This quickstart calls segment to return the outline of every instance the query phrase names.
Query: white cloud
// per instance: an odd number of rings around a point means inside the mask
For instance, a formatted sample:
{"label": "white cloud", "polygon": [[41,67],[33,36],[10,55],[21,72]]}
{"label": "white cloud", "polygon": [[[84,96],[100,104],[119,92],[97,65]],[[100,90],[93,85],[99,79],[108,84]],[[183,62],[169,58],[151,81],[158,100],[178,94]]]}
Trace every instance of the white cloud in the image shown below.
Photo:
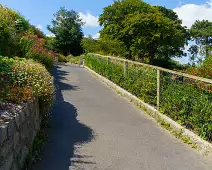
{"label": "white cloud", "polygon": [[100,33],[95,34],[92,38],[95,39],[99,39],[100,35]]}
{"label": "white cloud", "polygon": [[48,37],[54,37],[56,36],[52,33],[50,34],[45,35]]}
{"label": "white cloud", "polygon": [[41,24],[40,24],[35,27],[41,30],[43,28]]}
{"label": "white cloud", "polygon": [[93,27],[91,28],[98,27],[99,26],[98,17],[94,16],[90,13],[89,12],[86,14],[85,14],[81,12],[79,12],[79,15],[83,22],[85,22],[84,28],[85,27]]}
{"label": "white cloud", "polygon": [[212,0],[208,1],[206,1],[205,4],[200,5],[192,4],[186,4],[176,8],[174,10],[178,15],[181,20],[182,18],[183,24],[183,25],[188,27],[189,29],[196,20],[203,20],[203,19],[207,20],[212,21]]}

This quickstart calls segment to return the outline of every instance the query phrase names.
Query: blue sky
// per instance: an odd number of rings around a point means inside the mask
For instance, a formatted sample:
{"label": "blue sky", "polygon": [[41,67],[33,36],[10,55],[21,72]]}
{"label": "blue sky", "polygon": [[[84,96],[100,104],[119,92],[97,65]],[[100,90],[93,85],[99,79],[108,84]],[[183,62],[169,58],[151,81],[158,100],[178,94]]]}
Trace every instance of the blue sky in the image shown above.
{"label": "blue sky", "polygon": [[[98,22],[98,17],[102,12],[104,7],[112,4],[114,0],[0,0],[0,4],[6,5],[14,10],[19,12],[29,20],[30,20],[30,23],[38,27],[48,35],[50,34],[46,28],[47,25],[50,24],[54,13],[59,10],[60,7],[66,7],[66,9],[70,10],[72,9],[79,13],[82,19],[87,23],[83,28],[83,31],[86,36],[90,35],[94,37],[98,37],[98,33],[101,28],[99,27]],[[164,6],[170,9],[172,9],[178,14],[179,18],[183,20],[183,24],[189,27],[194,23],[196,19],[200,20],[205,19],[212,21],[212,0],[143,0],[152,5],[159,5]]]}
{"label": "blue sky", "polygon": [[[59,8],[63,6],[67,8],[68,9],[73,9],[76,11],[81,13],[85,17],[89,14],[97,18],[102,12],[104,7],[105,7],[113,3],[113,0],[50,0],[0,0],[0,3],[9,7],[17,11],[18,11],[28,19],[29,19],[32,24],[39,27],[40,28],[47,34],[49,34],[48,29],[47,31],[46,27],[51,21],[53,17],[53,13],[55,13]],[[180,0],[182,1],[176,0],[146,0],[144,1],[152,5],[159,5],[164,6],[168,8],[173,9],[180,6],[180,5],[191,4],[195,4],[199,5],[204,4],[208,1],[204,0]],[[94,24],[94,25],[90,24],[92,25],[83,28],[84,34],[87,35],[91,35],[93,36],[98,33],[100,27]],[[85,18],[89,19],[89,17]]]}

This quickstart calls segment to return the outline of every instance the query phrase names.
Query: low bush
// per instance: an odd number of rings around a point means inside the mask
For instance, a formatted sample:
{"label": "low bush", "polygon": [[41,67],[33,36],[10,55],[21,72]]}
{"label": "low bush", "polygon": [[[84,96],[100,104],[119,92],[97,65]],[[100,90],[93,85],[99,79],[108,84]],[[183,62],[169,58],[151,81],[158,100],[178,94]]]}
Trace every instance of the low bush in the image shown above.
{"label": "low bush", "polygon": [[58,62],[66,62],[64,63],[68,62],[68,60],[64,55],[60,54],[57,55],[58,59]]}
{"label": "low bush", "polygon": [[172,119],[176,121],[180,124],[193,131],[200,136],[205,139],[212,142],[212,92],[205,88],[199,88],[200,82],[195,81],[189,81],[185,79],[184,81],[174,81],[169,79],[171,78],[164,77],[164,79],[162,87],[163,87],[161,95],[161,102],[160,106],[161,108],[161,112],[172,118]]}
{"label": "low bush", "polygon": [[85,56],[83,55],[75,57],[71,55],[67,56],[68,61],[73,64],[83,64],[81,63],[84,58],[85,60]]}
{"label": "low bush", "polygon": [[45,68],[44,66],[32,60],[23,59],[17,58],[14,59],[5,57],[0,57],[0,73],[1,77],[0,82],[0,92],[1,90],[0,97],[0,101],[3,102],[22,103],[26,102],[30,102],[37,96],[40,102],[44,102],[46,108],[50,109],[53,103],[54,99],[54,92],[55,90],[54,85],[53,78],[50,74]]}

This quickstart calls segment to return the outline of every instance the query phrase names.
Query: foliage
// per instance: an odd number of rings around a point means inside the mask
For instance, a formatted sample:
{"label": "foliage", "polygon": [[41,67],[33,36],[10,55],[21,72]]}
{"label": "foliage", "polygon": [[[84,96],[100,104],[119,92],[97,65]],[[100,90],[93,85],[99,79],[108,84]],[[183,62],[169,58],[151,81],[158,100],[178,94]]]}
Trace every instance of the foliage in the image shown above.
{"label": "foliage", "polygon": [[212,98],[212,84],[210,92],[206,87],[202,88],[202,89],[198,86],[202,83],[191,80],[181,81],[172,80],[168,77],[164,77],[163,88],[161,96],[161,112],[167,115],[179,123],[187,128],[192,130],[203,138],[209,141],[212,141],[212,120],[211,118],[212,114],[211,109],[212,111],[212,104],[211,106]]}
{"label": "foliage", "polygon": [[[34,101],[34,97],[32,89],[27,87],[9,87],[6,91],[4,90],[0,92],[0,96],[2,97],[3,95],[4,101],[6,101],[10,103],[23,103],[32,102]],[[5,93],[6,92],[8,93]]]}
{"label": "foliage", "polygon": [[7,102],[20,103],[27,102],[31,102],[34,97],[37,96],[41,102],[45,102],[45,107],[49,109],[52,105],[54,100],[54,91],[55,91],[53,83],[53,78],[47,70],[40,64],[32,60],[21,59],[17,58],[15,59],[4,57],[0,57],[0,73],[1,77],[0,82],[0,87],[1,91],[0,96],[0,101]]}
{"label": "foliage", "polygon": [[198,57],[198,53],[199,53],[203,56],[206,56],[206,59],[209,55],[209,51],[211,51],[212,45],[212,22],[210,22],[207,20],[199,21],[198,19],[192,26],[190,30],[190,32],[193,42],[194,40],[196,44],[190,47],[192,48],[189,49],[190,53],[191,51],[192,57]]}
{"label": "foliage", "polygon": [[81,60],[85,58],[85,56],[83,55],[75,57],[71,55],[70,55],[66,57],[68,58],[66,59],[68,59],[70,63],[75,64],[80,64],[78,65],[83,64],[81,62],[83,61]]}
{"label": "foliage", "polygon": [[20,57],[31,58],[45,65],[47,69],[51,69],[55,63],[55,57],[54,53],[50,52],[53,50],[48,51],[46,47],[46,43],[47,44],[45,39],[46,37],[43,32],[38,29],[34,26],[30,25],[28,21],[22,16],[18,13],[6,7],[0,5],[0,55],[13,57],[17,56]]}
{"label": "foliage", "polygon": [[54,47],[55,43],[55,41],[54,37],[46,37],[45,39],[46,41],[45,48],[49,50],[50,51],[54,51],[55,52],[56,51]]}
{"label": "foliage", "polygon": [[159,12],[161,12],[163,16],[170,19],[171,21],[176,22],[180,24],[182,24],[182,22],[183,21],[179,20],[178,16],[174,11],[161,6],[156,6],[157,10],[159,10]]}
{"label": "foliage", "polygon": [[189,67],[184,71],[186,72],[193,75],[206,78],[211,79],[212,79],[212,55],[210,55],[201,65],[194,67]]}
{"label": "foliage", "polygon": [[[160,111],[179,123],[184,126],[192,130],[203,138],[209,141],[212,141],[212,111],[212,84],[208,84],[198,81],[180,76],[178,76],[168,73],[163,72],[163,78],[161,82],[161,90]],[[144,101],[145,102],[150,104],[156,107],[157,85],[157,70],[150,68],[128,63],[128,69],[126,70],[126,74],[124,74],[124,67],[123,63],[117,60],[107,60],[107,58],[100,57],[90,54],[86,56],[86,65],[93,70],[115,83]]]}
{"label": "foliage", "polygon": [[91,37],[87,37],[89,38],[83,38],[81,44],[84,49],[86,53],[97,53],[105,55],[117,55],[115,56],[122,55],[120,56],[125,57],[127,54],[126,50],[123,43],[117,40],[104,39],[96,40]]}
{"label": "foliage", "polygon": [[68,62],[68,60],[65,56],[61,54],[57,54],[58,60],[58,62],[66,62],[64,63]]}
{"label": "foliage", "polygon": [[19,42],[21,34],[27,30],[30,26],[30,25],[21,15],[10,9],[4,6],[0,5],[0,55],[13,56],[18,55],[19,53]]}
{"label": "foliage", "polygon": [[[173,70],[179,70],[177,71],[182,70],[183,70],[187,67],[186,66],[179,63],[179,62],[172,59],[166,58],[168,59],[164,58],[156,58],[154,59],[153,59],[151,64],[157,66]],[[149,61],[146,61],[146,63],[149,63]]]}
{"label": "foliage", "polygon": [[124,24],[124,28],[123,30],[124,34],[130,34],[133,40],[133,43],[130,48],[132,52],[133,56],[143,56],[150,59],[150,61],[155,58],[165,58],[169,59],[169,57],[178,56],[182,56],[183,52],[178,47],[183,47],[186,42],[186,31],[180,24],[170,21],[170,19],[166,18],[160,13],[150,14],[140,14],[129,16]]}
{"label": "foliage", "polygon": [[127,49],[128,54],[128,58],[134,59],[134,57],[143,58],[150,58],[150,63],[153,58],[170,58],[174,56],[182,56],[183,52],[182,50],[187,42],[188,36],[187,30],[181,26],[181,21],[173,11],[162,7],[155,7],[148,4],[140,0],[122,0],[120,1],[115,1],[114,4],[104,8],[103,14],[101,15],[99,20],[101,26],[103,26],[100,36],[103,39],[107,39],[118,40],[124,43],[123,47]]}
{"label": "foliage", "polygon": [[83,37],[83,35],[81,27],[83,24],[78,14],[73,10],[69,11],[64,8],[60,8],[60,10],[55,14],[54,15],[55,19],[52,20],[52,26],[48,26],[49,31],[51,31],[55,36],[55,42],[54,46],[57,52],[59,52],[66,56],[70,54],[76,55],[80,55],[78,54],[82,53],[82,49],[80,45],[80,43]]}
{"label": "foliage", "polygon": [[31,25],[29,31],[30,29],[30,33],[31,32],[39,38],[41,38],[46,39],[46,35],[39,29],[37,28],[33,25]]}
{"label": "foliage", "polygon": [[48,70],[51,70],[54,65],[56,60],[56,56],[54,52],[52,52],[48,51],[45,47],[46,42],[45,39],[41,38],[37,38],[39,37],[36,35],[24,34],[24,35],[21,40],[21,43],[20,43],[22,47],[23,55],[25,58],[29,58],[33,59],[38,62],[44,64]]}

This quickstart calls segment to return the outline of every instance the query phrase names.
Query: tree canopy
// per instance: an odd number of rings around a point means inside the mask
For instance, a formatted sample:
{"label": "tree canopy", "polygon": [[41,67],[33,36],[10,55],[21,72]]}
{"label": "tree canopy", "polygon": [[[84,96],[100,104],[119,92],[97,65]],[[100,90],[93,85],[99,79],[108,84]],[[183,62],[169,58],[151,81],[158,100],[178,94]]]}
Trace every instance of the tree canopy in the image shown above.
{"label": "tree canopy", "polygon": [[207,58],[209,57],[209,51],[211,51],[212,43],[212,22],[210,22],[207,20],[203,20],[201,21],[197,20],[192,26],[190,30],[191,37],[193,41],[195,41],[196,44],[191,46],[189,50],[191,53],[194,60],[196,58],[199,53]]}
{"label": "tree canopy", "polygon": [[181,26],[181,22],[175,12],[164,7],[152,6],[140,0],[121,0],[113,2],[115,3],[105,8],[99,20],[100,24],[103,28],[100,35],[100,38],[117,40],[122,41],[124,45],[128,52],[128,58],[138,57],[139,58],[149,58],[151,62],[155,58],[169,58],[175,56],[182,56],[184,46],[187,42],[189,36],[187,31],[185,27]]}
{"label": "tree canopy", "polygon": [[48,26],[49,31],[51,31],[55,36],[55,44],[54,42],[55,49],[56,51],[61,53],[65,55],[69,55],[70,54],[75,55],[79,55],[82,51],[81,45],[80,44],[83,37],[83,34],[81,26],[83,25],[83,23],[78,14],[73,10],[69,11],[64,8],[60,8],[60,10],[55,14],[54,15],[55,18],[52,21],[52,26]]}

